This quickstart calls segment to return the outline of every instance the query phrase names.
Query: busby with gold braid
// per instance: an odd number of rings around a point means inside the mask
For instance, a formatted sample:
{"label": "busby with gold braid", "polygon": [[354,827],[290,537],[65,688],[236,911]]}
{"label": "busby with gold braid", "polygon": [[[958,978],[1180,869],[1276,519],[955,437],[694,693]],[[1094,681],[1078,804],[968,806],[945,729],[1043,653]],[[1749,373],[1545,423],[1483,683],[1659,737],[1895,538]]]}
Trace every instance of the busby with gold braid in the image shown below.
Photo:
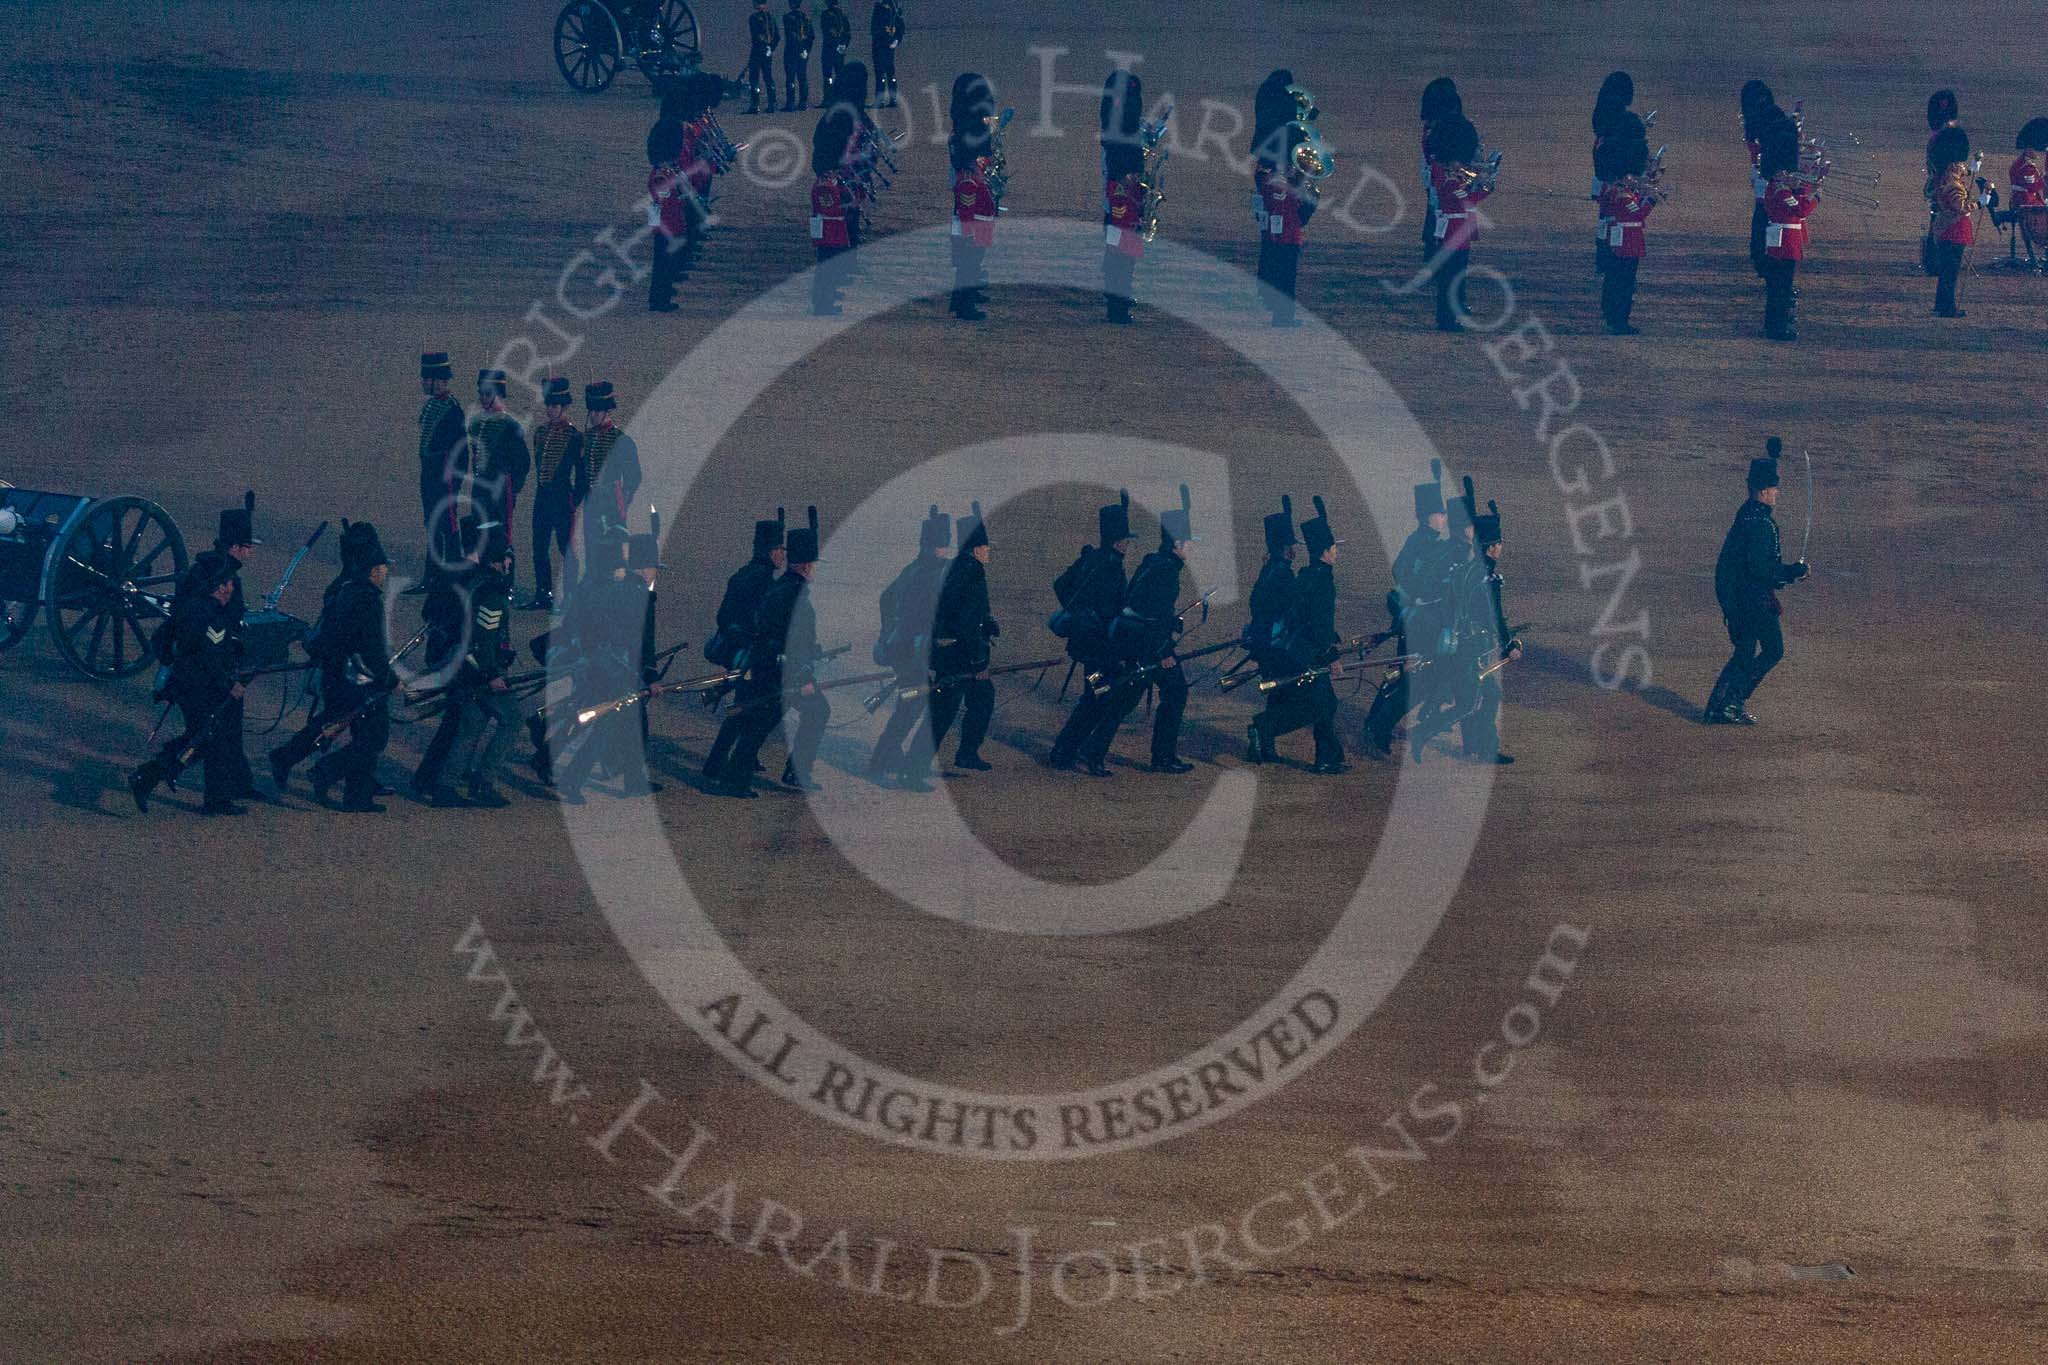
{"label": "busby with gold braid", "polygon": [[448,353],[442,351],[422,353],[420,365],[420,376],[422,380],[452,380],[453,374],[452,364]]}

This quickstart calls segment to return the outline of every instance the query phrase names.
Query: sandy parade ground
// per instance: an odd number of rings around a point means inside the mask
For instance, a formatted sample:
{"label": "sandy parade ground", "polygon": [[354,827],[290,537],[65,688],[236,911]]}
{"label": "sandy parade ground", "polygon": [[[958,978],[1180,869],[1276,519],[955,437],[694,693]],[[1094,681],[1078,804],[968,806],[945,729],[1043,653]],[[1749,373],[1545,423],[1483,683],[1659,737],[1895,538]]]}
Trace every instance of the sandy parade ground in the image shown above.
{"label": "sandy parade ground", "polygon": [[[551,4],[78,3],[7,6],[0,223],[0,477],[22,488],[154,499],[200,550],[220,509],[257,490],[254,598],[321,520],[371,519],[405,575],[423,554],[413,470],[419,352],[450,351],[461,397],[479,366],[572,378],[615,382],[664,518],[659,636],[701,642],[756,517],[817,505],[828,541],[816,588],[821,634],[865,671],[880,588],[911,553],[925,503],[988,505],[999,663],[1055,655],[1049,585],[1122,483],[1146,538],[1182,480],[1195,487],[1193,584],[1218,590],[1200,644],[1236,631],[1278,495],[1324,495],[1340,536],[1338,628],[1383,626],[1388,560],[1432,451],[1503,512],[1508,611],[1530,648],[1505,676],[1507,768],[1365,758],[1338,778],[1243,759],[1250,702],[1198,668],[1178,778],[1149,773],[1134,719],[1103,782],[1045,769],[1062,669],[1001,679],[987,771],[904,793],[861,775],[880,718],[839,690],[814,793],[717,800],[696,779],[717,721],[688,701],[651,706],[653,799],[561,806],[515,761],[505,811],[426,809],[403,792],[428,727],[394,726],[381,818],[318,808],[303,781],[236,820],[202,820],[194,781],[138,814],[122,786],[155,717],[147,680],[82,677],[37,622],[0,669],[0,1361],[2039,1361],[2048,1338],[2048,1063],[2035,679],[2041,655],[2041,277],[1985,270],[2006,245],[1982,224],[1959,320],[1936,319],[1916,258],[1926,94],[1950,84],[1994,181],[2041,96],[2034,47],[2007,7],[1192,4],[911,5],[901,107],[874,115],[905,142],[844,318],[807,317],[809,115],[720,115],[747,150],[677,314],[649,315],[633,282],[652,98],[638,74],[582,97],[554,70]],[[1735,92],[1752,75],[1875,158],[1879,209],[1822,201],[1793,346],[1762,340]],[[1787,659],[1756,694],[1754,730],[1698,723],[1726,647],[1711,572],[1750,457],[1783,436],[1787,555],[1813,509],[1812,577],[1786,592]],[[1246,153],[1253,88],[1277,64],[1313,87],[1337,162],[1301,268],[1305,328],[1274,332],[1254,303]],[[1417,270],[1416,98],[1445,72],[1503,167],[1464,336],[1435,333]],[[1653,217],[1632,338],[1601,328],[1585,191],[1592,92],[1615,67],[1629,69],[1679,190]],[[1101,320],[1095,88],[1118,58],[1177,110],[1162,225],[1128,330]],[[945,315],[948,176],[938,101],[967,68],[1018,109],[986,323]],[[708,0],[697,11],[712,68],[743,65],[743,8]],[[336,564],[331,530],[282,602],[310,620]],[[258,774],[284,695],[266,680],[248,706]],[[1365,700],[1344,684],[1340,732],[1356,750]]]}

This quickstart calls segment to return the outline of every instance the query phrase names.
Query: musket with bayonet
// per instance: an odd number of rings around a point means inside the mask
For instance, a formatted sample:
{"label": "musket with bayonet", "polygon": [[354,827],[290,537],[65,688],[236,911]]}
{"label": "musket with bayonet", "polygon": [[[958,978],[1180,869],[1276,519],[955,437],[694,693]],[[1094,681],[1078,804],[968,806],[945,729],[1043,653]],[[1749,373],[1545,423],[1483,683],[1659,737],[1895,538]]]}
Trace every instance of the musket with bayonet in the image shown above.
{"label": "musket with bayonet", "polygon": [[[1288,676],[1258,680],[1257,690],[1262,693],[1269,693],[1283,688],[1302,685],[1330,675],[1345,659],[1355,656],[1362,661],[1364,656],[1388,641],[1396,638],[1396,632],[1387,630],[1354,637],[1341,643],[1330,661],[1323,665]],[[1404,665],[1419,659],[1419,655],[1407,654],[1376,662],[1391,666]],[[1241,679],[1226,679],[1226,683],[1241,683]]]}
{"label": "musket with bayonet", "polygon": [[1058,664],[1058,657],[1002,665],[945,675],[929,682],[905,688],[884,687],[863,701],[864,708],[872,713],[893,697],[902,702],[912,702],[935,692],[959,686],[981,677],[993,677],[1028,671],[1043,671]]}

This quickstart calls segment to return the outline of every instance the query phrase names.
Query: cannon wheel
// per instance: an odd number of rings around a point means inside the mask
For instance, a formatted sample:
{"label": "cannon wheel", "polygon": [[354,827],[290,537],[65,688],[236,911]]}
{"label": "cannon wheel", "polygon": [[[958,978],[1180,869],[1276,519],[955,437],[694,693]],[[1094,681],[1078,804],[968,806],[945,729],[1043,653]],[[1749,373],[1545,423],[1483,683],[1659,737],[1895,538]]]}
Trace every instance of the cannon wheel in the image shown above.
{"label": "cannon wheel", "polygon": [[653,45],[639,56],[642,71],[659,90],[661,82],[697,68],[701,62],[701,46],[699,29],[691,6],[683,0],[663,0],[649,35]]}
{"label": "cannon wheel", "polygon": [[[39,599],[20,600],[0,598],[0,652],[4,652],[19,643],[29,632],[40,605]],[[10,489],[14,485],[0,478],[0,490]]]}
{"label": "cannon wheel", "polygon": [[43,596],[49,610],[49,630],[60,653],[79,671],[96,678],[130,677],[153,664],[148,635],[165,616],[177,582],[189,565],[185,543],[169,515],[156,504],[140,497],[124,496],[94,502],[52,544],[44,569]]}
{"label": "cannon wheel", "polygon": [[624,42],[615,19],[608,8],[596,0],[570,0],[559,13],[554,28],[555,60],[565,81],[579,93],[598,94],[610,86],[624,62]]}

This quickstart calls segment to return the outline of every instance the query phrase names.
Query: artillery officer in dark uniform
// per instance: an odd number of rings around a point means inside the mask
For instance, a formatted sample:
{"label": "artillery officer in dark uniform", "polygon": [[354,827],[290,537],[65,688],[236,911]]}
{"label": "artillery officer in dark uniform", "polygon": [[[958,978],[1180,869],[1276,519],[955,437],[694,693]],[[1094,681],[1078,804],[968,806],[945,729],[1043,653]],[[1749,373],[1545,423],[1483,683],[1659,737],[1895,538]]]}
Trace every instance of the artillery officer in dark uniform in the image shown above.
{"label": "artillery officer in dark uniform", "polygon": [[504,526],[509,537],[517,497],[530,473],[532,460],[523,425],[506,408],[507,376],[501,369],[480,370],[478,381],[480,411],[469,420],[468,433],[472,504],[482,524]]}
{"label": "artillery officer in dark uniform", "polygon": [[908,30],[902,10],[896,0],[875,0],[871,20],[871,40],[875,85],[875,107],[895,107],[898,103],[898,87],[896,71],[896,52]]}
{"label": "artillery officer in dark uniform", "polygon": [[[778,506],[776,519],[754,522],[752,558],[728,578],[716,615],[713,633],[703,647],[706,658],[722,669],[744,671],[747,665],[760,605],[787,563],[785,510]],[[730,714],[721,726],[704,766],[706,780],[718,781],[743,726],[740,716]],[[706,694],[706,704],[714,708],[729,688],[718,688]]]}
{"label": "artillery officer in dark uniform", "polygon": [[992,615],[986,569],[991,550],[985,523],[977,503],[973,514],[956,520],[959,551],[947,569],[936,610],[931,644],[930,669],[935,680],[930,704],[931,754],[937,754],[954,722],[965,710],[952,767],[985,772],[993,766],[979,755],[994,713],[995,685],[986,672],[991,662],[993,640],[1001,631]]}
{"label": "artillery officer in dark uniform", "polygon": [[849,16],[840,6],[840,0],[825,0],[819,21],[822,44],[820,49],[821,89],[826,103],[830,102],[835,81],[851,42],[851,26]]}
{"label": "artillery officer in dark uniform", "polygon": [[1338,703],[1333,682],[1346,676],[1339,652],[1341,641],[1335,626],[1336,593],[1333,568],[1341,542],[1334,535],[1323,500],[1315,498],[1316,517],[1302,524],[1301,532],[1310,560],[1295,580],[1294,590],[1281,633],[1281,656],[1296,674],[1320,670],[1314,677],[1269,694],[1282,699],[1260,722],[1260,736],[1270,746],[1272,740],[1305,725],[1312,728],[1314,743],[1313,773],[1335,775],[1349,770],[1335,725]]}
{"label": "artillery officer in dark uniform", "polygon": [[783,62],[787,111],[795,112],[807,109],[809,102],[808,68],[810,51],[814,43],[815,31],[803,7],[803,0],[788,0],[788,11],[782,18]]}
{"label": "artillery officer in dark uniform", "polygon": [[469,464],[465,414],[462,405],[450,395],[453,367],[446,351],[422,354],[420,372],[424,402],[420,413],[418,437],[419,491],[428,544],[427,563],[418,581],[406,590],[409,595],[424,594],[433,568],[450,564],[461,557],[457,523],[461,479]]}
{"label": "artillery officer in dark uniform", "polygon": [[414,790],[438,804],[454,804],[453,795],[441,785],[441,774],[453,756],[466,781],[468,804],[497,808],[508,803],[495,789],[495,778],[520,724],[520,707],[507,688],[506,673],[515,652],[510,640],[513,549],[501,526],[485,530],[478,552],[478,570],[468,591],[467,647],[450,687],[447,713],[414,779]]}
{"label": "artillery officer in dark uniform", "polygon": [[[1098,513],[1099,545],[1085,548],[1053,584],[1060,608],[1054,619],[1075,668],[1083,674],[1083,689],[1076,705],[1055,741],[1046,762],[1055,769],[1071,768],[1108,714],[1112,688],[1088,686],[1088,674],[1111,675],[1117,661],[1108,639],[1109,626],[1123,608],[1127,585],[1124,560],[1133,542],[1128,515],[1128,493],[1121,493],[1119,503],[1103,506]],[[1091,755],[1086,757],[1085,769],[1091,776],[1110,777],[1108,767]]]}
{"label": "artillery officer in dark uniform", "polygon": [[1783,445],[1777,437],[1769,438],[1766,456],[1751,460],[1747,480],[1749,493],[1725,538],[1715,568],[1715,588],[1733,650],[1711,693],[1702,719],[1709,724],[1756,724],[1745,704],[1766,675],[1784,656],[1778,589],[1805,578],[1810,568],[1803,560],[1787,564],[1780,559],[1781,545],[1773,513],[1780,486],[1778,460]]}
{"label": "artillery officer in dark uniform", "polygon": [[584,510],[586,543],[592,543],[595,534],[608,524],[624,533],[627,511],[641,482],[642,472],[636,444],[615,421],[617,402],[612,383],[606,380],[586,385],[584,400],[589,422],[584,436],[584,456],[587,469],[588,491]]}
{"label": "artillery officer in dark uniform", "polygon": [[573,581],[571,556],[576,516],[590,489],[581,431],[567,419],[573,399],[570,384],[567,378],[550,378],[544,392],[545,420],[533,435],[533,456],[536,493],[531,517],[535,582],[535,594],[521,605],[525,609],[551,610],[555,604],[552,556],[558,550],[562,557],[564,582]]}
{"label": "artillery officer in dark uniform", "polygon": [[321,614],[304,648],[320,666],[322,704],[293,739],[269,754],[272,775],[280,794],[287,786],[292,768],[323,746],[324,732],[340,722],[348,731],[349,743],[339,752],[321,755],[312,772],[316,795],[325,803],[337,781],[344,785],[343,810],[378,813],[384,809],[375,803],[377,762],[390,735],[387,699],[402,686],[390,662],[384,628],[383,591],[389,564],[375,529],[369,522],[344,523],[341,539],[342,572],[325,590]]}
{"label": "artillery officer in dark uniform", "polygon": [[[215,725],[224,733],[219,754],[231,798],[255,798],[256,793],[244,746],[244,704],[238,695],[227,704]],[[253,514],[256,498],[253,490],[245,491],[242,506],[221,511],[213,549],[232,558],[238,570],[247,565],[255,547],[263,543],[253,535]],[[240,574],[234,577],[226,615],[231,623],[231,650],[237,669],[247,665],[246,651],[242,634],[246,608]]]}
{"label": "artillery officer in dark uniform", "polygon": [[755,0],[748,21],[749,49],[748,81],[750,88],[749,114],[759,113],[764,90],[767,103],[767,113],[777,111],[775,77],[771,58],[779,40],[778,24],[768,8],[768,0]]}
{"label": "artillery officer in dark uniform", "polygon": [[166,694],[178,705],[185,730],[130,776],[128,787],[138,809],[147,812],[149,794],[163,782],[175,780],[187,765],[196,761],[205,765],[203,812],[210,815],[242,814],[234,800],[245,793],[247,765],[241,754],[240,703],[245,687],[238,676],[240,609],[234,603],[239,563],[225,552],[210,550],[199,555],[188,572],[169,622],[170,678]]}

